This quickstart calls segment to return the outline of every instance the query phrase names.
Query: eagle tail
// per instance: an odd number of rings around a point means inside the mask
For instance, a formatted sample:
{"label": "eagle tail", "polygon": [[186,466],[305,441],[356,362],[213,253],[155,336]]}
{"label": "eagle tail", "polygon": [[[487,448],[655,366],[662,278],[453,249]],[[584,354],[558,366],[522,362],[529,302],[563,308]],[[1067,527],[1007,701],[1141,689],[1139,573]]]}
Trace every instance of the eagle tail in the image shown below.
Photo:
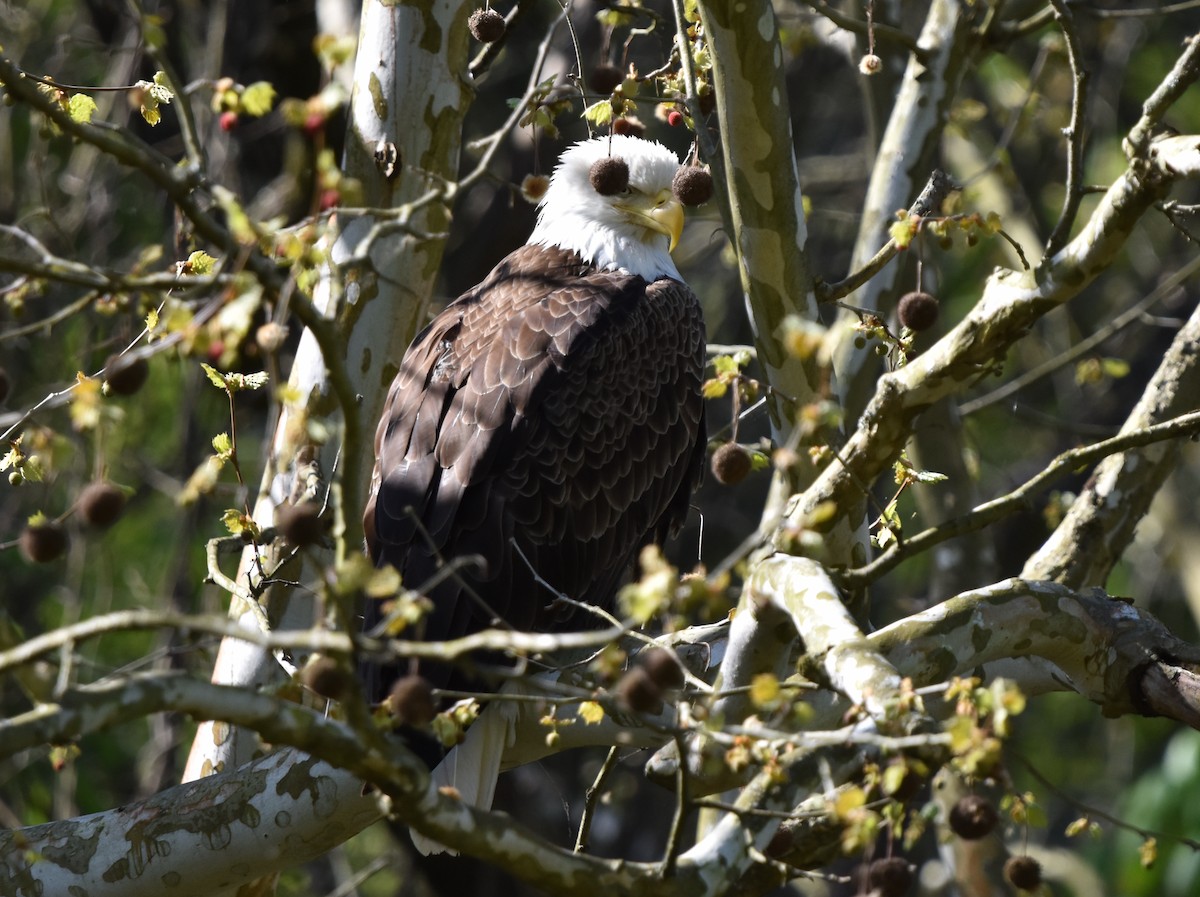
{"label": "eagle tail", "polygon": [[[462,801],[484,809],[491,808],[504,751],[515,742],[518,707],[515,702],[499,700],[487,706],[467,731],[463,742],[449,751],[443,759],[431,772],[431,779],[435,788],[452,787]],[[443,853],[457,855],[456,851],[413,830],[409,833],[417,850],[424,855]]]}

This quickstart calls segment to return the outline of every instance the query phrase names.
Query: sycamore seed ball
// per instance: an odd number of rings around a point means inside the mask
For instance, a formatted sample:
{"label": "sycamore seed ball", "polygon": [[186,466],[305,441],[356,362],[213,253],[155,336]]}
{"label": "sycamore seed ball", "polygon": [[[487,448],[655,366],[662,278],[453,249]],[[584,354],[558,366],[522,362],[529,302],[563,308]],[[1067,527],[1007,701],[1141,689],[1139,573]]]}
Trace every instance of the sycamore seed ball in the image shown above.
{"label": "sycamore seed ball", "polygon": [[708,201],[713,193],[713,180],[709,170],[700,167],[690,166],[684,166],[677,171],[672,181],[672,192],[681,203],[687,206],[698,206]]}
{"label": "sycamore seed ball", "polygon": [[868,889],[882,897],[902,897],[907,894],[913,882],[913,872],[907,861],[901,857],[878,858],[869,864],[867,872]]}
{"label": "sycamore seed ball", "polygon": [[859,66],[860,72],[865,75],[872,75],[876,74],[882,70],[882,60],[877,54],[866,54],[860,59]]}
{"label": "sycamore seed ball", "polygon": [[1039,887],[1042,880],[1040,863],[1030,856],[1012,856],[1006,862],[1004,868],[1004,877],[1015,887],[1024,891],[1033,891]]}
{"label": "sycamore seed ball", "polygon": [[110,393],[115,395],[126,396],[134,394],[139,391],[148,378],[149,368],[147,360],[139,357],[131,359],[126,356],[112,355],[105,362],[104,376]]}
{"label": "sycamore seed ball", "polygon": [[387,700],[389,708],[396,721],[402,724],[412,726],[422,726],[428,724],[436,714],[431,685],[423,676],[413,674],[402,677],[395,682]]}
{"label": "sycamore seed ball", "polygon": [[492,43],[504,36],[506,26],[504,17],[493,9],[476,9],[469,18],[468,27],[473,37],[483,43]]}
{"label": "sycamore seed ball", "polygon": [[713,454],[711,461],[711,470],[716,480],[723,485],[735,485],[743,480],[750,473],[752,466],[752,460],[748,451],[735,442],[730,441],[720,446]]}
{"label": "sycamore seed ball", "polygon": [[257,328],[255,338],[258,346],[265,354],[273,354],[281,348],[288,335],[289,330],[286,326],[274,321],[268,321]]}
{"label": "sycamore seed ball", "polygon": [[66,532],[60,524],[52,521],[26,525],[19,538],[19,547],[21,552],[28,561],[35,563],[47,563],[56,559],[65,552],[68,542]]}
{"label": "sycamore seed ball", "polygon": [[901,324],[916,332],[920,332],[928,329],[936,323],[939,313],[939,304],[937,299],[929,293],[921,291],[913,291],[902,296],[898,304],[898,316]]}
{"label": "sycamore seed ball", "polygon": [[303,684],[318,695],[333,700],[338,700],[348,692],[353,682],[353,677],[333,658],[326,656],[320,656],[315,658],[304,667],[301,677]]}
{"label": "sycamore seed ball", "polygon": [[658,713],[662,707],[662,697],[661,690],[643,666],[634,666],[625,673],[617,684],[617,694],[622,704],[635,712],[644,713]]}
{"label": "sycamore seed ball", "polygon": [[589,180],[596,192],[605,196],[610,196],[618,194],[628,189],[629,181],[629,171],[627,163],[619,157],[610,156],[598,160],[592,164],[589,170]]}
{"label": "sycamore seed ball", "polygon": [[684,683],[683,672],[669,650],[655,647],[644,650],[638,655],[638,662],[654,683],[661,689],[667,690],[681,688]]}
{"label": "sycamore seed ball", "polygon": [[618,67],[609,63],[603,63],[596,66],[589,79],[589,86],[594,93],[601,95],[609,95],[624,81],[624,75]]}
{"label": "sycamore seed ball", "polygon": [[529,202],[535,204],[539,202],[545,194],[549,185],[549,177],[543,174],[527,174],[522,181],[521,186],[521,195]]}
{"label": "sycamore seed ball", "polygon": [[303,501],[297,504],[280,505],[276,513],[276,525],[284,537],[293,545],[300,547],[316,544],[321,540],[324,530],[324,524],[320,517],[320,505],[314,501]]}
{"label": "sycamore seed ball", "polygon": [[95,481],[86,486],[79,496],[77,506],[84,521],[90,526],[98,528],[107,528],[116,522],[123,512],[126,502],[126,494],[113,484],[102,481]]}
{"label": "sycamore seed ball", "polygon": [[638,138],[642,138],[645,134],[645,126],[640,120],[633,116],[618,118],[613,120],[611,127],[614,134],[632,136]]}
{"label": "sycamore seed ball", "polygon": [[987,798],[977,795],[966,795],[958,800],[951,809],[949,816],[949,826],[954,833],[965,840],[978,840],[989,834],[995,827],[998,821],[998,815],[994,805]]}

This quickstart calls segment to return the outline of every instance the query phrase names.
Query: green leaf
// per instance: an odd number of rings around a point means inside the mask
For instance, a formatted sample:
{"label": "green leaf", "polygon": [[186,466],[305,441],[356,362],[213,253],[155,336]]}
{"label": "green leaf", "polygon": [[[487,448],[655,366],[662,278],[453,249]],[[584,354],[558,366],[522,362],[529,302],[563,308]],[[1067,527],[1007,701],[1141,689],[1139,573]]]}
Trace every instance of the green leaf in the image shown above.
{"label": "green leaf", "polygon": [[1130,371],[1130,366],[1128,362],[1123,359],[1107,357],[1101,360],[1101,364],[1104,374],[1113,379],[1119,379],[1128,375]]}
{"label": "green leaf", "polygon": [[234,391],[257,390],[264,386],[269,380],[269,374],[264,371],[251,374],[229,373],[224,375],[229,388]]}
{"label": "green leaf", "polygon": [[222,516],[223,523],[232,535],[249,535],[256,539],[260,536],[260,528],[254,519],[239,509],[227,509]]}
{"label": "green leaf", "polygon": [[230,391],[230,385],[225,376],[225,375],[206,363],[201,362],[201,366],[210,381],[217,387],[226,391]]}
{"label": "green leaf", "polygon": [[579,715],[587,725],[598,724],[603,720],[605,713],[603,707],[598,703],[594,701],[583,701],[579,707]]}
{"label": "green leaf", "polygon": [[260,117],[270,112],[276,96],[275,88],[268,82],[260,81],[248,85],[242,93],[240,100],[241,111],[252,117]]}
{"label": "green leaf", "polygon": [[889,230],[889,235],[899,249],[907,249],[917,232],[918,223],[907,217],[892,224]]}
{"label": "green leaf", "polygon": [[609,98],[595,103],[585,109],[582,115],[585,119],[597,127],[605,127],[613,120],[614,116],[613,106]]}
{"label": "green leaf", "polygon": [[97,105],[91,97],[85,94],[78,93],[71,96],[68,105],[68,111],[73,121],[81,123],[89,123],[97,110]]}
{"label": "green leaf", "polygon": [[223,432],[214,437],[211,444],[217,456],[223,460],[228,459],[232,454],[233,447],[231,439],[228,433]]}
{"label": "green leaf", "polygon": [[212,273],[217,260],[202,250],[196,250],[190,254],[184,265],[185,272],[195,275],[204,276]]}
{"label": "green leaf", "polygon": [[160,71],[154,77],[154,81],[139,80],[133,87],[133,97],[139,105],[140,112],[145,121],[152,126],[157,125],[161,119],[159,108],[160,104],[170,103],[174,98],[174,94],[166,85],[166,74]]}
{"label": "green leaf", "polygon": [[718,355],[712,359],[712,364],[715,372],[719,375],[735,375],[739,373],[743,362],[739,362],[739,358],[732,355]]}
{"label": "green leaf", "polygon": [[752,705],[758,709],[772,709],[779,699],[781,692],[779,680],[773,673],[762,673],[753,677],[750,687],[749,695]]}

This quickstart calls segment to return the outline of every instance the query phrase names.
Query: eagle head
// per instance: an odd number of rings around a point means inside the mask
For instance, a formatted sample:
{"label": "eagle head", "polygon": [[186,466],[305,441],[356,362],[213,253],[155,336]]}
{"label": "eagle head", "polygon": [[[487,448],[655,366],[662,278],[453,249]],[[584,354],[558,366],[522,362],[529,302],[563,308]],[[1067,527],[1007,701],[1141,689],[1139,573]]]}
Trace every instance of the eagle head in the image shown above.
{"label": "eagle head", "polygon": [[[584,261],[601,269],[641,276],[649,282],[662,277],[681,279],[670,255],[683,228],[683,208],[672,193],[671,184],[680,164],[675,154],[661,144],[625,135],[611,135],[578,142],[563,152],[539,206],[538,222],[528,241],[532,245],[553,246],[577,253]],[[602,195],[592,185],[589,175],[593,163],[610,156],[622,158],[629,170],[628,188],[613,195]]]}

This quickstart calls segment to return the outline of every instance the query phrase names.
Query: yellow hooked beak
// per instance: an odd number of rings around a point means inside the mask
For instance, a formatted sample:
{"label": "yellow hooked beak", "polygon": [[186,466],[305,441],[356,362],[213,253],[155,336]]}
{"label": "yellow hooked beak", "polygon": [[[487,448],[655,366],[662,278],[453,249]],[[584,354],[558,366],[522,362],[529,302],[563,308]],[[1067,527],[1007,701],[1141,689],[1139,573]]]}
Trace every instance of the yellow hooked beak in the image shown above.
{"label": "yellow hooked beak", "polygon": [[638,193],[634,193],[613,204],[616,208],[630,216],[632,222],[651,231],[668,236],[670,250],[674,251],[682,232],[685,218],[682,206],[669,189],[664,189],[654,196]]}

